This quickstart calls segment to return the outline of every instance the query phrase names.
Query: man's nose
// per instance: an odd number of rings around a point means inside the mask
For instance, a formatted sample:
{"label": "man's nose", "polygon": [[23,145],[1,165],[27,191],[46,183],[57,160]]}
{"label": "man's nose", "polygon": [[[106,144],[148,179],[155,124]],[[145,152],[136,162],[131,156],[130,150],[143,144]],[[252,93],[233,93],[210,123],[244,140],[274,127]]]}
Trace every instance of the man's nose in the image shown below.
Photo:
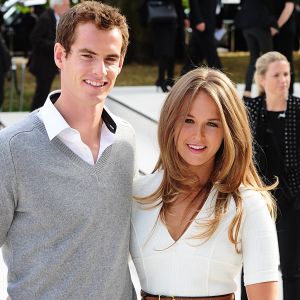
{"label": "man's nose", "polygon": [[104,75],[102,74],[106,75],[107,73],[107,69],[105,63],[106,62],[102,59],[98,60],[97,61],[95,64],[94,69],[94,73],[98,75]]}

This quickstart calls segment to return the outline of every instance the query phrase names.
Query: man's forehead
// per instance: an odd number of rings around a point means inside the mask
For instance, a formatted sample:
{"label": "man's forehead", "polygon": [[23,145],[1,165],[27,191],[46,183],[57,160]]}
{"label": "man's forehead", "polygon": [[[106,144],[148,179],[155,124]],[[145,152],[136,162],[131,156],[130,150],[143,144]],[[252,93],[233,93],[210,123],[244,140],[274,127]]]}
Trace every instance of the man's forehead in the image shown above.
{"label": "man's forehead", "polygon": [[90,39],[98,34],[102,34],[105,39],[105,37],[109,37],[111,38],[111,42],[114,42],[122,44],[123,40],[123,37],[120,29],[116,27],[110,28],[109,29],[97,27],[95,23],[89,22],[85,23],[79,23],[76,27],[75,31],[74,32],[73,44],[76,42],[80,35],[80,39],[84,39],[86,38]]}

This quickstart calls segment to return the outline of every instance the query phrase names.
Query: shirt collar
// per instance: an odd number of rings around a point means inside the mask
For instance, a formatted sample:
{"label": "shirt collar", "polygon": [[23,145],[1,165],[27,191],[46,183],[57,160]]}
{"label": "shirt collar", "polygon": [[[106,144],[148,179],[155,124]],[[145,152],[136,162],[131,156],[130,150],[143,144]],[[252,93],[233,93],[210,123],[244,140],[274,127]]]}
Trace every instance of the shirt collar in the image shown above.
{"label": "shirt collar", "polygon": [[[54,105],[55,101],[57,100],[60,95],[60,91],[52,91],[49,95],[44,105],[39,111],[40,116],[43,121],[48,134],[50,140],[51,140],[62,132],[66,129],[71,128],[59,112]],[[108,110],[104,106],[101,117],[103,121],[108,129],[112,134],[116,134],[117,127],[116,123]]]}

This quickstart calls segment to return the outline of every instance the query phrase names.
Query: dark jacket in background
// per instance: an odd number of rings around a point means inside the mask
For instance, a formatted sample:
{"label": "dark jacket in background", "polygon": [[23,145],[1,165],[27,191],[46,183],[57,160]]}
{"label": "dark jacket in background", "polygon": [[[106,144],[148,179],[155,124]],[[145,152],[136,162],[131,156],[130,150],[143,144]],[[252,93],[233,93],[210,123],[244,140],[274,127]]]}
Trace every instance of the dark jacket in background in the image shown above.
{"label": "dark jacket in background", "polygon": [[272,10],[270,1],[264,0],[241,0],[241,7],[237,14],[235,19],[235,23],[236,27],[244,29],[245,28],[254,28],[252,27],[268,28],[272,27],[277,28],[277,19]]}
{"label": "dark jacket in background", "polygon": [[[291,0],[274,0],[272,1],[273,5],[271,9],[272,9],[273,13],[277,19],[278,19],[285,6],[286,3],[289,2],[295,3],[295,1]],[[293,13],[286,23],[280,29],[280,33],[286,34],[290,33],[294,34],[296,30],[295,13]]]}
{"label": "dark jacket in background", "polygon": [[190,18],[191,26],[194,30],[197,24],[204,22],[206,23],[206,30],[209,31],[214,31],[216,27],[216,11],[217,1],[215,0],[191,0],[189,1],[190,5]]}
{"label": "dark jacket in background", "polygon": [[[285,138],[283,148],[283,157],[279,157],[277,158],[283,161],[284,169],[281,173],[286,175],[284,182],[288,185],[284,187],[280,181],[279,190],[283,188],[285,190],[283,194],[288,195],[290,199],[285,199],[288,201],[295,201],[294,205],[300,208],[300,131],[300,98],[290,95],[287,101],[287,107],[285,119],[286,120],[285,127]],[[256,160],[260,170],[263,175],[265,174],[264,166],[267,164],[266,159],[267,159],[261,149],[263,149],[266,141],[264,137],[266,128],[265,122],[266,106],[265,98],[262,96],[251,98],[245,101],[245,103],[248,108],[250,114],[252,131],[254,138],[257,143],[256,154]],[[281,174],[274,174],[280,177]]]}
{"label": "dark jacket in background", "polygon": [[32,45],[32,54],[29,61],[29,69],[32,74],[36,76],[36,89],[32,101],[31,107],[31,111],[35,110],[43,105],[50,91],[52,83],[58,71],[54,61],[54,48],[56,33],[56,18],[53,9],[47,9],[40,15],[34,28],[31,33],[30,38]]}
{"label": "dark jacket in background", "polygon": [[[217,49],[216,41],[214,36],[216,27],[216,16],[217,0],[189,0],[190,8],[190,17],[191,26],[193,30],[189,44],[186,59],[180,74],[184,74],[193,69],[201,65],[205,64],[209,67],[220,69],[222,68],[221,62],[218,56]],[[205,31],[200,31],[195,28],[199,23],[205,23]]]}
{"label": "dark jacket in background", "polygon": [[39,76],[41,73],[48,72],[52,74],[57,74],[57,68],[54,62],[54,46],[56,34],[56,20],[54,12],[52,9],[48,9],[42,13],[38,19],[36,24],[30,35],[30,39],[32,46],[32,54],[30,58],[29,65],[30,72],[36,76]]}

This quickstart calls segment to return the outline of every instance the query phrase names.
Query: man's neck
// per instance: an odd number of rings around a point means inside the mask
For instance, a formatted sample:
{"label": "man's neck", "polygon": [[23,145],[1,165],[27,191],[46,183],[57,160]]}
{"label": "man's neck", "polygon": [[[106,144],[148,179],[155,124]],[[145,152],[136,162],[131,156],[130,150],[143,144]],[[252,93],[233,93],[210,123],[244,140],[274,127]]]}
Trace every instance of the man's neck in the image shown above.
{"label": "man's neck", "polygon": [[94,159],[96,162],[100,147],[100,137],[102,125],[102,119],[101,117],[103,109],[103,105],[104,104],[100,103],[94,106],[77,106],[73,102],[73,106],[67,105],[59,98],[54,104],[57,110],[58,110],[70,127],[78,131],[80,134],[82,141],[89,147],[93,154]]}

